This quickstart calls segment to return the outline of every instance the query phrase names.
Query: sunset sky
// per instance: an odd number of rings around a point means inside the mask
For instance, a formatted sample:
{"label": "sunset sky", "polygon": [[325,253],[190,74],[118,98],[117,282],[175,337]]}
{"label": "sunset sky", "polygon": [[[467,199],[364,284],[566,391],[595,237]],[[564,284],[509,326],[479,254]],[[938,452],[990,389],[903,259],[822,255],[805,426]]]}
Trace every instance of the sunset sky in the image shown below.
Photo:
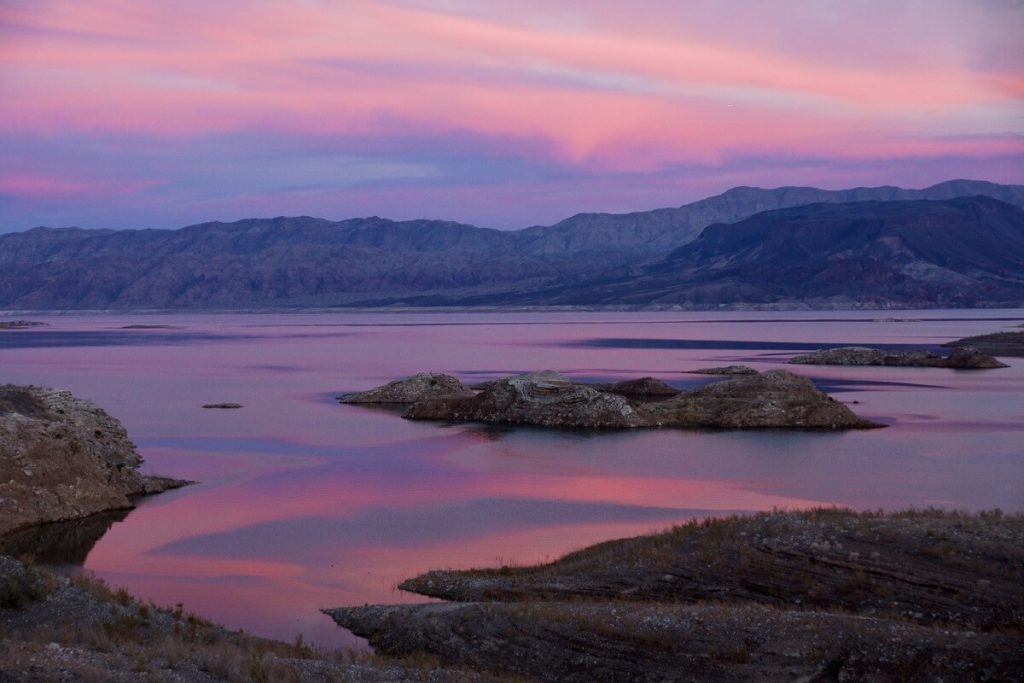
{"label": "sunset sky", "polygon": [[39,225],[126,228],[171,228],[202,221],[305,214],[335,219],[357,216],[446,218],[499,229],[551,223],[579,211],[625,211],[675,206],[740,185],[805,184],[828,188],[888,184],[917,188],[957,176],[1024,184],[1024,3],[1013,0],[595,0],[575,3],[527,0],[0,0],[0,233]]}

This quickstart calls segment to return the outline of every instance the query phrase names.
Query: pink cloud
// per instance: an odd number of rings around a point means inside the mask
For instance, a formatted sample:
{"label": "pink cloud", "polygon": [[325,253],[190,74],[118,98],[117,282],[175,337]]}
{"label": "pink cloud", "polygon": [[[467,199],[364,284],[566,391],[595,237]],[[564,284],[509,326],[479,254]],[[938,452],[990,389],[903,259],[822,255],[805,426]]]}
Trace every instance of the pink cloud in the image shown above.
{"label": "pink cloud", "polygon": [[102,196],[127,195],[160,184],[155,180],[107,181],[88,180],[63,176],[31,173],[0,173],[0,193],[33,199],[43,199],[65,197],[77,195]]}
{"label": "pink cloud", "polygon": [[[0,59],[15,75],[13,85],[19,104],[0,116],[0,124],[9,130],[122,130],[181,135],[264,127],[276,130],[380,134],[380,118],[393,117],[442,130],[472,130],[499,135],[545,136],[557,143],[567,160],[582,162],[596,152],[660,139],[672,154],[704,159],[732,146],[760,143],[763,148],[797,143],[801,138],[830,139],[841,154],[843,136],[857,135],[857,129],[901,129],[907,123],[928,126],[929,112],[940,108],[952,126],[969,129],[979,105],[999,104],[1011,111],[1023,85],[1012,72],[980,75],[953,60],[873,70],[853,59],[849,64],[817,63],[763,45],[741,46],[695,35],[684,27],[672,32],[629,21],[625,32],[600,22],[621,13],[597,10],[589,30],[549,30],[410,7],[362,1],[329,4],[121,3],[110,1],[97,3],[48,2],[14,8],[14,20],[53,31],[91,31],[135,37],[136,41],[66,41],[58,33],[17,35]],[[483,65],[511,80],[499,87],[468,72],[464,80],[432,79],[421,68],[403,79],[401,65],[432,65],[449,73],[461,65]],[[387,78],[375,73],[324,69],[322,61],[340,59],[369,66],[385,62],[398,65]],[[959,120],[959,107],[972,107]],[[1004,116],[1006,126],[1019,125]]]}

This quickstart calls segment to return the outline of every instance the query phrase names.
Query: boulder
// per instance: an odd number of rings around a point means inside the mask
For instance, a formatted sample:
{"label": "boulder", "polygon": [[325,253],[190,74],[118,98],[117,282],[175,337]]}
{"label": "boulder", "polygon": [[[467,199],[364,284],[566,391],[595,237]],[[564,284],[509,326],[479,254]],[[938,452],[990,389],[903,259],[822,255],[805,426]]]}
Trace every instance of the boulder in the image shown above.
{"label": "boulder", "polygon": [[137,472],[142,460],[120,422],[90,401],[77,398],[67,391],[35,386],[0,385],[0,536],[17,529],[42,523],[83,518],[94,513],[133,507],[131,497],[163,491],[190,483],[179,480],[145,476]]}
{"label": "boulder", "polygon": [[445,400],[473,397],[475,393],[456,378],[450,375],[439,373],[421,373],[410,377],[390,382],[380,387],[362,392],[347,394],[337,398],[341,403],[350,404],[410,404],[422,401]]}
{"label": "boulder", "polygon": [[815,429],[857,429],[884,426],[861,418],[849,408],[816,388],[810,380],[784,370],[771,370],[757,375],[743,376],[711,384],[664,401],[640,406],[639,410],[651,426],[691,428],[745,429],[780,428]]}
{"label": "boulder", "polygon": [[627,399],[620,395],[603,392],[588,386],[577,384],[568,378],[555,372],[547,371],[538,373],[527,373],[495,381],[487,390],[470,398],[415,403],[403,416],[408,419],[426,419],[456,422],[474,422],[520,424],[556,427],[587,428],[612,428],[623,429],[644,426],[644,422]]}
{"label": "boulder", "polygon": [[989,369],[1010,367],[988,354],[984,353],[973,347],[967,346],[955,347],[950,355],[942,361],[941,367],[960,369]]}

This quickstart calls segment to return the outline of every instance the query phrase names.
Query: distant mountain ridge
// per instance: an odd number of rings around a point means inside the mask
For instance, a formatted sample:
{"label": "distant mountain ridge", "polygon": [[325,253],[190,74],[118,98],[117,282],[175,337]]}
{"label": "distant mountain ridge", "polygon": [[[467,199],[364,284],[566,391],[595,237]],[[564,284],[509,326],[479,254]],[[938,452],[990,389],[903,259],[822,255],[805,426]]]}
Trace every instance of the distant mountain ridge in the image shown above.
{"label": "distant mountain ridge", "polygon": [[[841,216],[883,211],[879,206],[900,204],[905,218],[929,204],[982,194],[988,201],[974,207],[981,225],[989,221],[1007,221],[1010,252],[1016,215],[991,208],[997,205],[1022,212],[1024,187],[958,179],[920,190],[885,187],[832,191],[798,187],[764,189],[741,187],[678,208],[628,214],[580,214],[554,225],[502,232],[439,220],[393,221],[374,217],[336,221],[307,217],[244,220],[231,223],[206,223],[175,230],[95,230],[39,228],[0,236],[0,309],[151,309],[252,308],[280,306],[565,304],[570,305],[708,305],[800,300],[813,294],[787,290],[768,292],[763,284],[715,288],[715,295],[678,284],[691,277],[722,278],[710,264],[728,260],[723,249],[749,249],[749,235],[758,234],[771,245],[769,225],[790,224],[796,215],[774,215],[778,209],[807,206],[805,220],[835,221],[836,216],[818,207],[842,205]],[[909,296],[938,297],[938,289],[903,287],[895,298],[875,297],[896,306]],[[748,238],[722,238],[724,225],[753,218],[761,217],[743,229]],[[1011,279],[985,290],[1002,302],[1016,291]],[[977,305],[987,300],[960,297],[964,305]],[[834,292],[821,303],[845,299]],[[961,271],[946,267],[946,280]],[[783,263],[758,263],[769,270]],[[871,302],[870,292],[856,295]],[[730,258],[750,258],[738,252]],[[941,301],[953,301],[947,291]]]}
{"label": "distant mountain ridge", "polygon": [[976,196],[942,200],[924,200],[831,204],[819,203],[759,213],[738,223],[709,225],[697,239],[657,261],[634,269],[625,274],[580,282],[572,287],[535,293],[514,303],[542,300],[553,304],[686,305],[693,307],[715,307],[726,304],[801,304],[826,307],[847,306],[882,307],[914,305],[960,307],[1024,302],[1024,210],[988,197]]}

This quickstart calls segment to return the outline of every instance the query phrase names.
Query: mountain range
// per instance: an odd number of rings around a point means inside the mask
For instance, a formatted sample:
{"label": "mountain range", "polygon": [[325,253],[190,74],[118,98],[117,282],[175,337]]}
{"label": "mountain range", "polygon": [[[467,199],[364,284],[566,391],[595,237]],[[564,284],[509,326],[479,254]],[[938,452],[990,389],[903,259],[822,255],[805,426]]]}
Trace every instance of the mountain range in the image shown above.
{"label": "mountain range", "polygon": [[957,179],[917,191],[885,186],[835,191],[798,187],[767,189],[740,187],[681,207],[628,214],[579,214],[553,225],[504,232],[439,220],[392,221],[376,217],[335,221],[306,217],[243,220],[232,223],[206,223],[175,230],[97,230],[40,228],[0,235],[0,309],[186,309],[333,306],[540,305],[713,307],[748,304],[782,306],[964,306],[1017,305],[1024,301],[1024,187]]}

